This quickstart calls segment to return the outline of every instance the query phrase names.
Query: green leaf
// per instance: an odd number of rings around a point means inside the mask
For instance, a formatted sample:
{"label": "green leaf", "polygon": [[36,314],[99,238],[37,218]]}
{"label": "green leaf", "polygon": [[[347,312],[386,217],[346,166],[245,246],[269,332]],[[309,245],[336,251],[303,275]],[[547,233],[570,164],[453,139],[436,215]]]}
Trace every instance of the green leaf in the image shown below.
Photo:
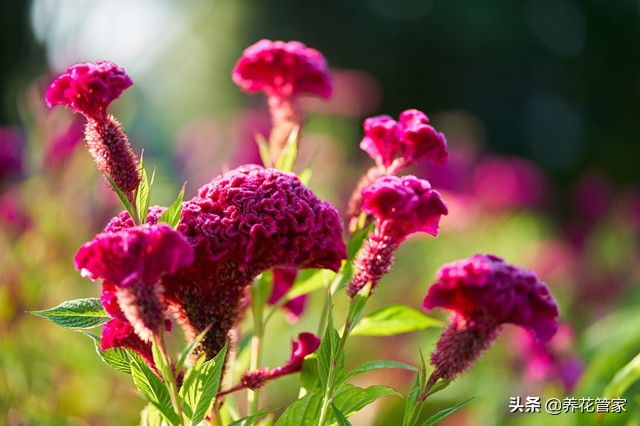
{"label": "green leaf", "polygon": [[351,426],[351,424],[341,411],[338,409],[334,403],[330,403],[337,421],[338,426]]}
{"label": "green leaf", "polygon": [[185,380],[179,394],[183,397],[185,403],[190,409],[185,411],[194,426],[202,421],[210,410],[216,398],[220,385],[221,377],[228,345],[229,344],[225,344],[221,351],[212,359],[203,363],[197,363],[189,373]]}
{"label": "green leaf", "polygon": [[322,402],[324,390],[320,389],[320,390],[312,392],[297,400],[286,409],[276,422],[274,426],[316,426],[319,418]]}
{"label": "green leaf", "polygon": [[332,295],[345,288],[352,276],[355,270],[353,262],[357,253],[361,248],[366,238],[373,227],[373,223],[371,225],[353,234],[350,240],[347,244],[347,250],[348,256],[347,260],[343,261],[342,268],[333,281],[331,285],[331,293]]}
{"label": "green leaf", "polygon": [[280,170],[288,172],[292,171],[298,154],[298,146],[299,126],[295,126],[292,130],[287,140],[287,142],[280,156],[278,159],[276,168]]}
{"label": "green leaf", "polygon": [[413,419],[417,416],[416,410],[421,410],[422,406],[418,404],[418,399],[421,392],[424,386],[424,384],[421,379],[423,375],[421,371],[416,375],[416,377],[409,393],[407,397],[407,401],[405,405],[404,415],[403,420],[402,426],[413,426]]}
{"label": "green leaf", "polygon": [[100,343],[101,337],[95,334],[88,332],[82,332],[94,341],[96,352],[105,363],[117,370],[131,375],[130,364],[131,359],[129,352],[133,353],[132,351],[122,348],[111,348],[104,351],[101,348]]}
{"label": "green leaf", "polygon": [[299,296],[307,294],[322,288],[327,280],[328,275],[333,272],[317,269],[315,270],[303,271],[300,275],[300,277],[287,293],[284,296],[287,301],[291,300]]}
{"label": "green leaf", "polygon": [[452,414],[464,405],[473,399],[473,397],[454,405],[455,406],[442,410],[430,417],[421,425],[423,426],[430,426],[435,424]]}
{"label": "green leaf", "polygon": [[618,398],[622,396],[626,390],[639,380],[640,380],[640,354],[637,354],[632,360],[616,373],[612,380],[604,389],[604,396],[610,398]]}
{"label": "green leaf", "polygon": [[323,335],[320,346],[318,350],[317,362],[319,378],[323,389],[328,386],[329,373],[331,369],[335,370],[334,376],[337,380],[341,377],[344,370],[345,362],[345,355],[344,351],[340,351],[340,337],[333,325],[332,313],[330,307],[329,315],[324,335]]}
{"label": "green leaf", "polygon": [[164,383],[149,367],[145,362],[138,359],[133,358],[130,365],[131,369],[131,373],[136,387],[144,397],[160,411],[166,420],[172,425],[178,425],[180,422],[179,416],[173,409],[169,392]]}
{"label": "green leaf", "polygon": [[188,358],[193,352],[196,347],[204,338],[207,333],[210,329],[212,325],[209,325],[200,333],[184,348],[176,365],[175,368],[176,375],[180,374],[181,371],[185,363]]}
{"label": "green leaf", "polygon": [[168,223],[172,228],[176,229],[179,223],[182,211],[182,204],[184,196],[186,185],[186,181],[182,187],[177,197],[174,201],[162,214],[158,220],[158,222]]}
{"label": "green leaf", "polygon": [[298,176],[303,185],[308,186],[309,183],[312,176],[312,168],[308,167],[301,171]]}
{"label": "green leaf", "polygon": [[99,298],[87,298],[83,299],[78,299],[64,302],[57,306],[48,310],[36,311],[31,311],[32,314],[45,318],[62,327],[77,330],[90,329],[105,323],[111,319],[105,311]]}
{"label": "green leaf", "polygon": [[259,418],[264,416],[267,414],[277,411],[279,409],[274,409],[261,410],[255,414],[250,416],[245,417],[241,419],[237,420],[227,426],[250,426],[254,425]]}
{"label": "green leaf", "polygon": [[319,386],[319,380],[317,364],[317,354],[315,353],[306,357],[303,363],[300,375],[301,386],[305,393],[308,393],[318,388]]}
{"label": "green leaf", "polygon": [[256,134],[256,142],[258,146],[259,150],[260,157],[265,168],[273,168],[273,162],[272,162],[270,149],[268,141],[260,134]]}
{"label": "green leaf", "polygon": [[113,190],[115,191],[122,204],[125,209],[129,214],[132,219],[136,224],[140,224],[140,219],[134,210],[128,198],[116,184],[109,176],[105,174],[104,176],[108,181]]}
{"label": "green leaf", "polygon": [[354,233],[351,238],[347,245],[348,260],[353,260],[358,251],[360,250],[365,240],[373,228],[373,223],[367,227]]}
{"label": "green leaf", "polygon": [[379,309],[373,312],[362,319],[352,332],[353,335],[379,336],[388,336],[415,331],[422,330],[431,327],[442,327],[443,323],[405,305],[390,305]]}
{"label": "green leaf", "polygon": [[252,305],[254,303],[261,305],[264,305],[270,297],[273,285],[273,276],[271,271],[265,271],[256,279],[254,281],[250,287],[251,301]]}
{"label": "green leaf", "polygon": [[150,201],[151,190],[155,176],[155,167],[152,175],[151,182],[149,182],[144,164],[144,155],[141,155],[140,164],[140,175],[141,179],[136,194],[136,206],[139,216],[141,225],[147,223],[148,209]]}
{"label": "green leaf", "polygon": [[398,392],[386,386],[376,385],[364,389],[348,384],[342,384],[337,390],[333,401],[343,414],[348,417],[359,411],[365,406],[384,396],[401,396]]}
{"label": "green leaf", "polygon": [[152,342],[152,355],[154,363],[156,367],[161,374],[165,382],[166,383],[170,383],[175,380],[173,376],[173,371],[171,365],[166,362],[162,354],[161,350],[159,346],[154,339]]}
{"label": "green leaf", "polygon": [[163,426],[163,417],[161,412],[152,404],[148,404],[141,413],[141,426]]}
{"label": "green leaf", "polygon": [[355,376],[369,371],[381,369],[395,368],[413,371],[419,371],[419,369],[414,366],[407,364],[395,361],[383,360],[377,360],[364,363],[350,372],[343,378],[343,382]]}
{"label": "green leaf", "polygon": [[355,294],[351,302],[348,313],[347,320],[347,324],[349,324],[349,329],[342,331],[351,334],[351,333],[360,321],[364,312],[369,296],[371,290],[372,284],[369,282]]}

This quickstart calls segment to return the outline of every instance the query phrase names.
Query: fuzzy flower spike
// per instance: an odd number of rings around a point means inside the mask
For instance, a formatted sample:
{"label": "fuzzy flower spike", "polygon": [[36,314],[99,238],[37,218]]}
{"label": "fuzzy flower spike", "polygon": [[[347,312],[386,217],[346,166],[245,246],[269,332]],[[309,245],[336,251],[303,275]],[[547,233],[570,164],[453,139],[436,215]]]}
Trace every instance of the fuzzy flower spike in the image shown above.
{"label": "fuzzy flower spike", "polygon": [[100,61],[93,63],[83,63],[72,66],[49,86],[46,95],[46,103],[50,108],[60,104],[65,105],[84,116],[87,120],[84,131],[87,146],[96,163],[98,169],[114,182],[122,192],[126,194],[130,201],[134,201],[134,193],[140,184],[140,175],[138,167],[138,160],[120,123],[111,115],[107,115],[107,109],[111,102],[119,97],[122,92],[133,84],[131,79],[122,68],[108,61]]}
{"label": "fuzzy flower spike", "polygon": [[94,279],[102,278],[113,291],[119,306],[124,316],[133,327],[136,333],[143,341],[148,342],[159,332],[164,325],[166,308],[162,295],[164,290],[160,282],[163,275],[176,273],[181,269],[191,265],[194,260],[194,251],[187,241],[177,232],[165,224],[145,225],[122,230],[118,232],[107,232],[100,234],[80,248],[75,258],[76,268],[81,270],[84,275]]}
{"label": "fuzzy flower spike", "polygon": [[454,311],[450,324],[441,335],[431,356],[431,364],[436,368],[429,380],[431,385],[439,379],[452,380],[470,368],[484,351],[489,347],[496,338],[502,324],[509,323],[518,325],[531,332],[539,342],[548,342],[558,330],[557,316],[558,312],[556,303],[545,284],[537,279],[535,274],[505,263],[500,257],[478,254],[466,259],[457,261],[443,266],[437,274],[438,281],[431,286],[424,301],[424,308],[428,310],[437,306]]}
{"label": "fuzzy flower spike", "polygon": [[373,291],[379,281],[389,270],[393,261],[393,254],[400,244],[412,234],[422,232],[432,235],[437,236],[440,217],[448,213],[446,205],[442,200],[439,193],[432,189],[428,181],[411,176],[398,177],[394,176],[381,177],[362,191],[363,201],[363,210],[376,219],[374,229],[357,255],[354,263],[357,269],[346,292],[351,298],[370,281]]}
{"label": "fuzzy flower spike", "polygon": [[269,140],[272,158],[277,160],[285,146],[291,133],[295,127],[300,127],[302,120],[296,97],[302,94],[311,94],[326,98],[331,97],[332,87],[326,61],[321,53],[296,41],[284,42],[264,39],[247,48],[233,70],[232,77],[234,81],[244,91],[250,93],[264,92],[267,96],[273,125]]}
{"label": "fuzzy flower spike", "polygon": [[379,177],[396,175],[399,171],[409,166],[419,160],[425,160],[438,165],[444,165],[448,160],[448,154],[446,140],[443,134],[436,131],[430,124],[429,118],[423,112],[416,109],[409,109],[401,113],[397,122],[389,116],[384,115],[367,118],[363,123],[364,135],[359,147],[366,152],[376,163],[359,181],[349,202],[349,216],[352,221],[352,227],[360,214],[362,207],[362,190],[371,184]]}

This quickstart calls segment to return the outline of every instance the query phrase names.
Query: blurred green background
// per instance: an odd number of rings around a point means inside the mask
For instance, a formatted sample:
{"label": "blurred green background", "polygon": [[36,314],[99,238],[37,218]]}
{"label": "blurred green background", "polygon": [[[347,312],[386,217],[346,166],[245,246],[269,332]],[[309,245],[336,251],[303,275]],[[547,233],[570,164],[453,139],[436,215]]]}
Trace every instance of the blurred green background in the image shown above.
{"label": "blurred green background", "polygon": [[[187,196],[223,170],[258,159],[252,140],[256,131],[267,132],[269,123],[264,96],[245,96],[231,81],[230,72],[245,47],[262,38],[300,41],[323,52],[333,70],[335,93],[329,104],[310,99],[304,101],[305,124],[299,170],[314,157],[314,174],[309,186],[344,210],[351,190],[371,162],[358,148],[363,118],[384,113],[395,117],[406,108],[420,108],[431,117],[433,125],[446,135],[453,155],[447,168],[418,165],[412,172],[429,178],[449,204],[451,214],[443,220],[440,238],[414,238],[398,251],[396,267],[381,285],[369,308],[404,302],[418,309],[439,265],[478,252],[493,252],[510,262],[533,269],[549,284],[560,303],[563,323],[572,331],[552,349],[557,360],[579,359],[587,367],[573,395],[599,397],[615,372],[640,352],[638,274],[640,214],[639,172],[640,144],[640,4],[627,0],[565,0],[489,1],[381,0],[307,2],[240,0],[156,0],[87,2],[83,0],[17,0],[0,4],[0,122],[4,146],[17,139],[21,165],[18,171],[0,170],[0,425],[135,425],[144,402],[135,396],[129,377],[111,370],[96,357],[90,340],[24,313],[49,307],[68,299],[99,295],[98,286],[80,278],[73,266],[73,255],[118,211],[117,202],[94,170],[89,157],[72,136],[66,146],[61,139],[79,132],[69,109],[46,110],[43,93],[54,77],[76,62],[110,60],[125,68],[135,83],[111,108],[126,127],[136,152],[144,149],[146,163],[159,168],[153,203],[169,203],[187,179]],[[433,401],[430,413],[473,395],[477,398],[448,422],[461,425],[522,424],[591,424],[596,416],[508,415],[508,399],[514,395],[565,396],[559,370],[533,378],[512,343],[520,338],[509,329],[476,367]],[[428,353],[438,332],[432,330],[388,338],[354,338],[352,366],[377,357],[417,363],[419,348]],[[298,331],[314,331],[322,297],[313,294],[308,312],[292,329],[280,315],[267,335],[272,349],[264,356],[266,365],[277,365],[288,358],[289,342]],[[387,397],[353,420],[354,424],[396,425],[403,405]],[[266,403],[280,407],[295,398],[295,377],[268,385],[273,397]],[[413,378],[396,372],[367,376],[368,385],[380,380],[406,394]],[[640,424],[637,412],[605,417],[604,424]],[[633,386],[627,392],[629,412],[637,405]],[[339,322],[347,301],[337,302]]]}

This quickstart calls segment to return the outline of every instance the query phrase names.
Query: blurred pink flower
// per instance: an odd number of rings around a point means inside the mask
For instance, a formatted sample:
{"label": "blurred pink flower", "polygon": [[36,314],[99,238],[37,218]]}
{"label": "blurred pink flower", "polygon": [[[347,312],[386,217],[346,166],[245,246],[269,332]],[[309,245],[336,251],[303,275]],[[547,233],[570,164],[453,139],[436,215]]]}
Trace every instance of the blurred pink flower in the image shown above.
{"label": "blurred pink flower", "polygon": [[74,119],[64,131],[53,136],[45,150],[44,157],[44,165],[49,169],[57,169],[62,167],[66,161],[83,141],[83,126],[80,121]]}
{"label": "blurred pink flower", "polygon": [[393,254],[400,244],[414,233],[423,232],[436,236],[438,232],[438,227],[441,216],[448,213],[447,207],[437,191],[431,189],[429,182],[410,176],[397,177],[393,176],[385,176],[380,178],[362,191],[363,199],[362,207],[364,212],[375,218],[375,228],[357,255],[354,264],[357,269],[348,287],[347,293],[351,298],[368,283],[371,283],[373,292],[379,281],[389,270],[393,261]]}
{"label": "blurred pink flower", "polygon": [[[272,305],[278,303],[294,284],[298,274],[298,270],[277,268],[273,270],[273,288],[268,303]],[[301,315],[305,308],[307,296],[303,295],[290,300],[282,307],[288,311],[287,320],[291,323],[297,322],[299,316]]]}
{"label": "blurred pink flower", "polygon": [[0,193],[8,183],[16,179],[23,172],[24,160],[24,148],[25,142],[23,133],[18,127],[0,126]]}
{"label": "blurred pink flower", "polygon": [[518,325],[528,330],[541,342],[549,341],[557,331],[558,325],[556,318],[558,314],[557,306],[546,285],[540,281],[533,273],[508,264],[496,256],[478,254],[466,259],[457,261],[443,266],[437,273],[438,281],[431,286],[424,301],[424,308],[428,310],[437,306],[454,311],[450,324],[441,335],[431,356],[431,363],[436,367],[430,381],[441,379],[453,379],[471,367],[483,352],[495,339],[502,324],[509,323]]}
{"label": "blurred pink flower", "polygon": [[17,234],[21,234],[32,226],[32,219],[27,210],[23,204],[15,187],[3,193],[0,193],[0,229],[5,230],[10,230]]}

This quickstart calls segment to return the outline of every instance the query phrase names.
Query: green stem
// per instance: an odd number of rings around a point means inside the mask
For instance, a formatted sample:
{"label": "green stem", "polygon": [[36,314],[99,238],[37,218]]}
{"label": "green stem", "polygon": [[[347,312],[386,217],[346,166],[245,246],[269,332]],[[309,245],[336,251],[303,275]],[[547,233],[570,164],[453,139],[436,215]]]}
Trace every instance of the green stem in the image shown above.
{"label": "green stem", "polygon": [[171,365],[171,361],[168,355],[164,341],[164,331],[163,330],[156,338],[156,343],[160,351],[163,364],[164,364],[163,369],[169,373],[169,377],[165,377],[166,382],[168,382],[168,389],[174,410],[178,413],[181,425],[184,424],[183,413],[182,406],[176,382],[175,374]]}
{"label": "green stem", "polygon": [[[259,303],[253,303],[252,299],[252,309],[254,328],[254,334],[252,338],[251,345],[252,348],[249,371],[254,371],[258,370],[261,363],[261,356],[263,335],[264,331],[263,314],[263,305]],[[259,390],[249,390],[247,395],[248,405],[249,406],[248,415],[252,415],[258,413],[259,403]]]}

